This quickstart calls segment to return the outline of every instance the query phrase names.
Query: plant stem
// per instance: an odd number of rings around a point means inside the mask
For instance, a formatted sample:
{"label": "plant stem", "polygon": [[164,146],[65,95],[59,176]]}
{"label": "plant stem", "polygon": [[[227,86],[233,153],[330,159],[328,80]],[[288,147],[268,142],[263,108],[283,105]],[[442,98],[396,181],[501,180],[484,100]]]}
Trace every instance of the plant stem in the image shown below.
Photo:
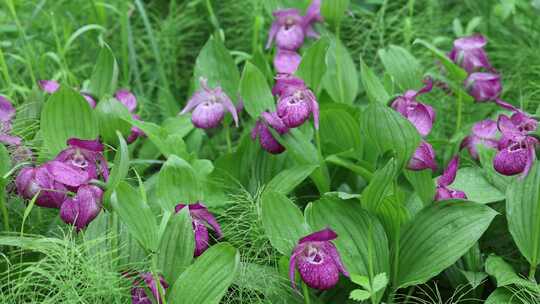
{"label": "plant stem", "polygon": [[306,304],[310,304],[311,302],[310,300],[309,289],[305,283],[303,281],[302,283],[302,287],[304,299],[304,303]]}
{"label": "plant stem", "polygon": [[0,184],[1,189],[0,190],[0,209],[2,214],[4,230],[6,232],[10,231],[9,230],[9,218],[8,211],[6,207],[6,205],[4,181],[1,181]]}
{"label": "plant stem", "polygon": [[459,94],[457,102],[457,110],[456,108],[457,113],[456,126],[455,135],[458,133],[461,128],[462,120],[462,96],[463,95]]}
{"label": "plant stem", "polygon": [[528,275],[529,279],[530,280],[535,282],[537,280],[535,279],[536,267],[538,266],[530,264],[532,265],[530,265],[529,276]]}
{"label": "plant stem", "polygon": [[166,300],[164,294],[164,293],[159,277],[157,273],[157,254],[153,253],[152,252],[151,265],[152,263],[151,268],[152,275],[158,291],[158,294],[159,298],[157,302],[161,304],[166,304]]}
{"label": "plant stem", "polygon": [[228,124],[225,124],[226,139],[227,147],[227,151],[230,153],[232,153],[232,144],[231,139],[230,128]]}

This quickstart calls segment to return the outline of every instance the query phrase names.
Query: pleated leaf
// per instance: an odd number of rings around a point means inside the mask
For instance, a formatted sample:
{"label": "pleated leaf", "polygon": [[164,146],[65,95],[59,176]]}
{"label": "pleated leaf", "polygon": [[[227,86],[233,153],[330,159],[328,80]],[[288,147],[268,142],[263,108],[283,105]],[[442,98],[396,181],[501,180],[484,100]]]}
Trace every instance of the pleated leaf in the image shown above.
{"label": "pleated leaf", "polygon": [[359,131],[360,127],[358,122],[354,115],[354,109],[353,107],[341,104],[326,104],[321,108],[320,117],[320,134],[323,152],[323,154],[328,155],[351,150],[360,158],[362,154],[362,139]]}
{"label": "pleated leaf", "polygon": [[321,38],[311,46],[307,49],[303,56],[300,64],[296,73],[297,76],[304,80],[304,81],[310,88],[316,92],[318,91],[321,81],[326,72],[327,68],[325,62],[325,57],[329,46],[329,42],[328,38]]}
{"label": "pleated leaf", "polygon": [[113,94],[117,84],[118,74],[118,66],[115,58],[110,48],[105,44],[101,49],[95,66],[91,76],[89,89],[92,94],[99,99],[102,99],[104,96]]}
{"label": "pleated leaf", "polygon": [[131,118],[131,115],[126,107],[114,98],[109,98],[100,101],[95,110],[97,116],[99,120],[99,126],[100,134],[104,142],[108,143],[115,146],[118,145],[118,138],[116,132],[120,132],[124,138],[128,136],[132,125],[128,122]]}
{"label": "pleated leaf", "polygon": [[422,80],[422,69],[417,59],[407,50],[398,46],[392,45],[387,48],[378,50],[378,54],[385,68],[386,72],[390,75],[401,91],[404,91],[412,89],[419,89],[422,85],[421,78]]}
{"label": "pleated leaf", "polygon": [[[343,44],[337,38],[333,38],[327,51],[326,60],[327,70],[323,80],[323,86],[334,101],[340,103],[352,104],[354,101],[358,92],[359,86],[359,81],[357,72],[354,61],[352,59],[350,54]],[[325,1],[328,2],[338,2],[337,0],[335,1]]]}
{"label": "pleated leaf", "polygon": [[318,166],[316,165],[301,165],[292,168],[284,170],[275,176],[266,186],[264,191],[274,191],[286,195],[292,191],[308,177]]}
{"label": "pleated leaf", "polygon": [[180,203],[187,204],[194,203],[203,199],[203,195],[199,179],[192,166],[184,160],[174,155],[170,155],[168,159],[160,170],[157,185],[157,194],[163,209],[172,212],[175,206]]}
{"label": "pleated leaf", "polygon": [[[409,181],[420,198],[425,205],[432,203],[435,195],[436,186],[435,181],[432,176],[432,171],[429,169],[418,171],[404,170],[404,175],[408,181]],[[469,197],[469,199],[476,202],[477,201]],[[455,188],[461,190],[461,188]]]}
{"label": "pleated leaf", "polygon": [[252,118],[256,119],[265,111],[275,111],[275,103],[270,89],[263,74],[256,66],[249,62],[246,62],[240,83],[240,91],[243,101],[245,110]]}
{"label": "pleated leaf", "polygon": [[385,105],[390,101],[390,96],[384,87],[380,80],[371,69],[367,66],[363,60],[361,60],[361,80],[365,90],[368,98],[371,102],[378,103]]}
{"label": "pleated leaf", "polygon": [[113,192],[121,181],[127,176],[129,169],[129,164],[130,160],[129,155],[129,151],[126,142],[121,133],[117,132],[118,141],[119,143],[118,148],[116,152],[114,162],[114,166],[111,172],[109,179],[107,183],[107,189],[105,193],[105,197],[108,198]]}
{"label": "pleated leaf", "polygon": [[477,168],[468,167],[466,168],[462,168],[458,170],[455,181],[452,183],[451,187],[465,192],[469,200],[479,203],[485,204],[505,200],[505,195],[486,180],[486,179],[482,173],[482,170]]}
{"label": "pleated leaf", "polygon": [[395,160],[391,159],[384,167],[376,171],[368,185],[362,192],[362,206],[367,210],[374,212],[376,212],[384,198],[388,195],[388,190],[392,187],[393,183],[396,173],[396,165]]}

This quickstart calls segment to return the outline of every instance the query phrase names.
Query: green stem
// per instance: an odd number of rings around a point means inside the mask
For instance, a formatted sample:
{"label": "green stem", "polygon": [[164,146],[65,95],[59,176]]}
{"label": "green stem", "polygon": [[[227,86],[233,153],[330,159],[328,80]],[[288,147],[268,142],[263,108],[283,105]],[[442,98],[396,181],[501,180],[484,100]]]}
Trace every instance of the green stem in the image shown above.
{"label": "green stem", "polygon": [[302,287],[304,299],[304,303],[306,304],[310,304],[311,303],[310,298],[309,289],[305,283],[303,281],[302,283]]}
{"label": "green stem", "polygon": [[153,253],[152,256],[151,269],[152,275],[158,291],[159,298],[158,303],[166,304],[166,301],[164,291],[160,282],[160,281],[157,270],[157,254]]}
{"label": "green stem", "polygon": [[230,128],[228,124],[226,124],[225,127],[226,138],[227,148],[228,153],[232,153],[232,144],[231,139]]}
{"label": "green stem", "polygon": [[0,209],[2,214],[4,230],[6,232],[10,231],[9,230],[9,218],[8,211],[6,205],[5,190],[4,183],[3,180],[0,184],[1,189],[0,190]]}
{"label": "green stem", "polygon": [[411,297],[415,290],[416,286],[412,286],[409,290],[405,299],[404,304],[408,304]]}
{"label": "green stem", "polygon": [[456,126],[455,135],[458,133],[461,128],[462,120],[462,97],[461,93],[457,93],[459,94],[457,102],[457,110],[456,108],[457,113]]}
{"label": "green stem", "polygon": [[532,265],[530,265],[529,276],[529,280],[534,281],[535,283],[536,279],[535,280],[536,267],[538,266],[530,264]]}
{"label": "green stem", "polygon": [[218,38],[223,42],[225,41],[225,38],[222,30],[221,29],[219,22],[215,14],[210,0],[206,0],[206,7],[208,12],[210,16],[210,20],[215,29],[216,33],[218,34]]}

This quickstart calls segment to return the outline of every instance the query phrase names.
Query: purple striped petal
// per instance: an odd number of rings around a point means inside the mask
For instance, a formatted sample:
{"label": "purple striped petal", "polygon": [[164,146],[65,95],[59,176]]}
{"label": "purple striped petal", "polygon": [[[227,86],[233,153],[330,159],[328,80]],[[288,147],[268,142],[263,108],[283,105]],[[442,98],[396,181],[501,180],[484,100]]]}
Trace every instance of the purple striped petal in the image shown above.
{"label": "purple striped petal", "polygon": [[135,96],[128,90],[124,89],[120,89],[122,90],[118,90],[115,94],[115,98],[123,104],[130,111],[128,112],[133,112],[137,106],[137,100]]}
{"label": "purple striped petal", "polygon": [[284,50],[279,48],[273,62],[277,73],[284,74],[292,74],[296,72],[301,62],[302,58],[299,54],[294,51]]}
{"label": "purple striped petal", "polygon": [[440,186],[447,186],[451,185],[454,181],[456,176],[459,165],[459,158],[460,157],[456,156],[451,160],[441,176],[438,178],[437,183]]}

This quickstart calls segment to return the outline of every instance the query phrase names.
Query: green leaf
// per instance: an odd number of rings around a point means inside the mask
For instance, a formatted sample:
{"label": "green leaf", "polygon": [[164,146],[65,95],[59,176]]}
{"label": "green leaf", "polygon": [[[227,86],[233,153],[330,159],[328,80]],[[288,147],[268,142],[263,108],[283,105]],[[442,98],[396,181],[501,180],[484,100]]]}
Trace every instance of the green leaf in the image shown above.
{"label": "green leaf", "polygon": [[468,200],[484,204],[505,200],[505,195],[487,181],[481,171],[481,169],[469,167],[459,169],[455,180],[451,186],[452,188],[464,191],[467,196]]}
{"label": "green leaf", "polygon": [[0,143],[0,179],[7,173],[8,173],[12,166],[12,163],[11,158],[8,151],[4,145]]}
{"label": "green leaf", "polygon": [[259,118],[262,112],[266,111],[275,112],[275,104],[273,96],[264,76],[255,65],[247,61],[240,82],[240,93],[242,97],[246,111],[253,119]]}
{"label": "green leaf", "polygon": [[362,59],[361,62],[361,80],[366,92],[368,98],[371,102],[378,103],[385,105],[390,101],[390,96],[379,79],[369,67],[365,63]]}
{"label": "green leaf", "polygon": [[519,300],[519,295],[514,294],[511,290],[504,288],[497,288],[496,290],[492,292],[488,298],[486,299],[485,304],[522,304],[524,303]]}
{"label": "green leaf", "polygon": [[497,287],[502,287],[510,285],[516,285],[521,287],[530,288],[535,291],[538,287],[536,284],[524,278],[519,276],[509,264],[502,258],[498,256],[494,255],[490,255],[485,262],[485,269],[487,273],[495,278],[497,283]]}
{"label": "green leaf", "polygon": [[[326,59],[327,70],[323,80],[323,86],[334,101],[340,103],[352,104],[358,94],[359,82],[357,71],[354,63],[349,52],[337,38],[334,38],[331,42],[327,52]],[[340,0],[334,1],[324,1],[329,3],[336,2],[340,2]]]}
{"label": "green leaf", "polygon": [[91,76],[89,89],[92,94],[100,100],[107,95],[112,95],[116,87],[118,76],[118,68],[116,60],[109,46],[104,45],[101,49],[95,66]]}
{"label": "green leaf", "polygon": [[232,57],[229,52],[220,40],[213,37],[211,37],[204,46],[200,52],[196,60],[194,70],[194,78],[196,89],[200,88],[199,81],[201,77],[206,78],[210,87],[214,87],[221,86],[227,95],[234,101],[237,97],[240,75]]}
{"label": "green leaf", "polygon": [[413,44],[419,44],[423,46],[429,50],[443,65],[450,75],[451,79],[452,79],[458,82],[463,82],[467,77],[467,72],[457,65],[451,60],[450,60],[446,54],[438,49],[427,41],[420,39],[418,39],[413,42]]}
{"label": "green leaf", "polygon": [[177,280],[171,288],[170,294],[168,298],[168,303],[212,304],[218,304],[223,297],[236,276],[240,266],[240,256],[235,248],[227,243],[221,243],[211,247],[196,260],[194,264],[187,268]]}
{"label": "green leaf", "polygon": [[363,208],[367,210],[372,212],[376,212],[384,198],[388,195],[388,191],[393,185],[393,181],[395,177],[396,173],[396,163],[394,159],[390,159],[384,167],[376,171],[368,185],[363,191],[361,200]]}
{"label": "green leaf", "polygon": [[371,291],[371,285],[369,279],[369,277],[356,274],[354,274],[354,273],[350,275],[351,281],[361,286],[366,290]]}
{"label": "green leaf", "polygon": [[416,215],[415,219],[406,226],[401,234],[399,254],[398,274],[394,283],[394,288],[401,288],[424,283],[445,269],[453,264],[475,244],[487,228],[497,213],[487,206],[466,201],[449,201],[445,202],[439,202],[423,210]]}
{"label": "green leaf", "polygon": [[67,86],[62,86],[59,90],[54,93],[46,102],[41,115],[41,119],[40,123],[44,146],[51,155],[55,155],[67,147],[66,141],[73,137],[82,139],[95,140],[98,136],[98,121],[91,108],[82,95]]}
{"label": "green leaf", "polygon": [[318,166],[316,165],[302,165],[291,168],[293,169],[287,169],[281,172],[277,175],[269,182],[265,188],[265,191],[272,191],[286,195],[292,191],[310,175]]}
{"label": "green leaf", "polygon": [[486,278],[487,278],[487,274],[483,272],[468,271],[460,270],[463,275],[467,280],[473,289],[475,289],[479,286],[484,283]]}
{"label": "green leaf", "polygon": [[148,251],[153,252],[157,250],[158,242],[158,235],[156,222],[153,214],[150,208],[142,199],[139,192],[125,182],[121,181],[118,185],[111,198],[111,203],[113,210],[117,213],[128,228],[128,231],[140,242],[141,246]]}
{"label": "green leaf", "polygon": [[[371,297],[371,293],[367,291],[358,289],[351,291],[350,295],[350,299],[352,299],[356,301],[363,301],[368,299]],[[327,1],[326,1],[324,2],[329,2]]]}
{"label": "green leaf", "polygon": [[540,263],[540,165],[536,162],[525,179],[516,178],[511,182],[507,189],[506,196],[506,215],[508,222],[508,228],[521,253],[531,265],[536,266]]}
{"label": "green leaf", "polygon": [[129,155],[129,151],[126,142],[122,136],[118,131],[117,133],[119,145],[115,157],[114,162],[114,166],[111,172],[109,179],[107,183],[107,189],[105,193],[105,198],[108,198],[113,192],[121,181],[127,176],[129,169],[129,161],[130,163]]}
{"label": "green leaf", "polygon": [[415,127],[398,113],[390,108],[378,103],[371,103],[367,108],[362,115],[361,128],[366,137],[368,142],[373,144],[380,155],[392,150],[398,163],[397,167],[402,169],[406,165],[414,152],[420,143],[420,136]]}
{"label": "green leaf", "polygon": [[[404,175],[411,184],[419,197],[422,201],[425,206],[432,203],[435,195],[436,189],[436,184],[432,176],[432,171],[429,169],[418,171],[404,170]],[[476,200],[470,199],[474,202]],[[462,188],[456,188],[461,189]]]}
{"label": "green leaf", "polygon": [[324,64],[327,51],[329,46],[329,39],[324,37],[320,39],[307,49],[302,58],[302,60],[296,72],[296,74],[299,78],[303,79],[306,84],[316,92],[318,92],[321,81],[326,72],[326,64]]}
{"label": "green leaf", "polygon": [[174,155],[170,155],[168,159],[160,170],[158,177],[157,187],[156,191],[163,209],[172,212],[177,204],[180,203],[188,204],[203,200],[203,195],[199,179],[192,166],[184,160]]}
{"label": "green leaf", "polygon": [[365,210],[360,207],[357,201],[353,200],[349,200],[345,201],[334,197],[329,197],[325,196],[317,201],[310,203],[305,211],[306,218],[313,230],[320,230],[328,227],[332,229],[337,233],[338,237],[334,242],[340,254],[346,269],[350,272],[359,274],[365,276],[375,276],[376,273],[389,272],[389,254],[388,241],[383,228],[378,219],[371,215]]}
{"label": "green leaf", "polygon": [[176,155],[185,158],[189,158],[189,156],[185,143],[182,139],[183,134],[182,132],[173,134],[172,135],[167,132],[167,130],[153,123],[136,120],[130,118],[128,121],[134,126],[139,128],[147,135],[150,140],[163,155],[167,157],[171,155]]}
{"label": "green leaf", "polygon": [[95,112],[99,120],[99,128],[102,139],[107,143],[114,145],[118,144],[117,130],[125,137],[129,135],[131,128],[131,124],[127,121],[131,120],[131,115],[128,110],[124,105],[114,98],[109,98],[100,101],[96,107]]}
{"label": "green leaf", "polygon": [[421,82],[422,76],[422,69],[417,59],[413,56],[405,49],[399,46],[391,45],[388,49],[379,49],[378,54],[387,72],[391,75],[393,80],[402,91],[421,88],[422,84]]}
{"label": "green leaf", "polygon": [[354,115],[354,110],[351,106],[347,106],[343,104],[326,104],[321,108],[320,115],[320,129],[319,129],[323,154],[326,155],[334,154],[346,151],[353,150],[355,154],[359,158],[361,158],[363,150],[362,141],[359,132],[360,127],[358,122]]}
{"label": "green leaf", "polygon": [[330,23],[337,27],[340,23],[345,13],[349,6],[349,0],[334,0],[330,1],[322,1],[321,8],[321,13],[324,17],[325,21]]}
{"label": "green leaf", "polygon": [[158,265],[167,282],[175,282],[180,275],[191,263],[195,248],[195,243],[191,217],[188,208],[183,208],[179,213],[171,215],[160,241],[158,257]]}
{"label": "green leaf", "polygon": [[374,278],[372,284],[371,284],[373,288],[372,289],[373,292],[377,292],[381,290],[387,286],[389,281],[387,276],[386,273],[378,273]]}
{"label": "green leaf", "polygon": [[295,204],[284,195],[276,192],[265,192],[262,197],[262,221],[265,232],[274,248],[284,255],[290,255],[293,249],[301,238],[307,235],[309,231],[301,212]]}

